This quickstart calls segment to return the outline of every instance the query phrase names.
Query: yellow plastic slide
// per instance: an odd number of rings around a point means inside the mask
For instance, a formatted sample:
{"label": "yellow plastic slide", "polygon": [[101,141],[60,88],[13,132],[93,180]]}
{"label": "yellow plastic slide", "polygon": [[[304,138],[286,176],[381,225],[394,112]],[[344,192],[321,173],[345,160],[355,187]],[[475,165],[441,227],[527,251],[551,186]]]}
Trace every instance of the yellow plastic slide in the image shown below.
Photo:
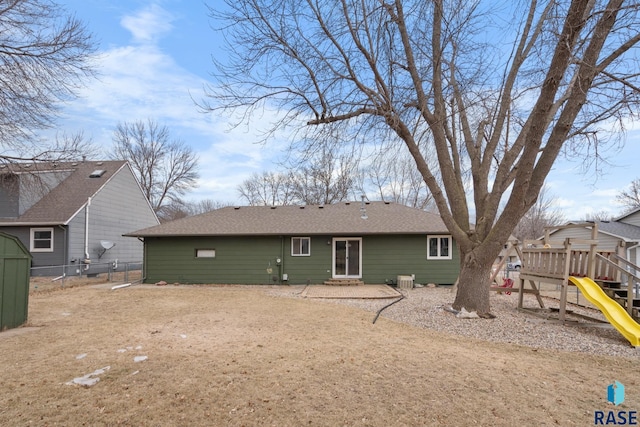
{"label": "yellow plastic slide", "polygon": [[614,300],[608,297],[604,291],[594,281],[587,277],[579,278],[570,276],[569,281],[578,287],[584,296],[600,310],[611,324],[634,346],[640,346],[640,325],[636,323],[623,307]]}

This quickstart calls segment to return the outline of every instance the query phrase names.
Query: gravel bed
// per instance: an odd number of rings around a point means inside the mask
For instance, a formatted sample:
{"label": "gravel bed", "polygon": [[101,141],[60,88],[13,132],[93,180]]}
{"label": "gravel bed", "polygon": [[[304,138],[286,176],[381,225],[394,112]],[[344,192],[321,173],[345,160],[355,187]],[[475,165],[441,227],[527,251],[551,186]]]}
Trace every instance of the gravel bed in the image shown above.
{"label": "gravel bed", "polygon": [[[566,317],[570,321],[563,325],[556,322],[547,321],[537,316],[517,310],[518,293],[510,295],[491,293],[491,312],[497,317],[493,319],[466,319],[458,318],[446,308],[454,301],[455,293],[451,288],[440,287],[436,288],[417,288],[409,290],[401,290],[405,298],[383,310],[379,316],[418,327],[487,341],[516,344],[533,348],[543,348],[602,355],[635,358],[640,357],[640,348],[636,349],[616,330],[609,323],[598,324],[573,315]],[[372,312],[372,321],[379,310],[395,300],[391,299],[315,299],[313,300],[347,305]],[[300,298],[305,286],[269,286],[265,291],[271,295],[283,297]],[[598,310],[567,303],[567,309],[577,314],[584,315],[605,320]],[[540,306],[532,295],[525,295],[524,306],[528,308],[536,308]],[[545,307],[558,309],[559,300],[543,297]]]}

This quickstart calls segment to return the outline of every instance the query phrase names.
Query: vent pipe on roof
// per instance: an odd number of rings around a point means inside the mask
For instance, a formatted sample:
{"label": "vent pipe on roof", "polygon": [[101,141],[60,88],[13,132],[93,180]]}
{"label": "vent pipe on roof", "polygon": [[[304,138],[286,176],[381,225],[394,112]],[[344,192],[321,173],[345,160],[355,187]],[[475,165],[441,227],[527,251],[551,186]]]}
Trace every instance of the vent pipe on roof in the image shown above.
{"label": "vent pipe on roof", "polygon": [[360,209],[361,213],[361,218],[364,219],[368,219],[368,216],[366,210],[365,195],[362,195],[361,198],[361,205]]}

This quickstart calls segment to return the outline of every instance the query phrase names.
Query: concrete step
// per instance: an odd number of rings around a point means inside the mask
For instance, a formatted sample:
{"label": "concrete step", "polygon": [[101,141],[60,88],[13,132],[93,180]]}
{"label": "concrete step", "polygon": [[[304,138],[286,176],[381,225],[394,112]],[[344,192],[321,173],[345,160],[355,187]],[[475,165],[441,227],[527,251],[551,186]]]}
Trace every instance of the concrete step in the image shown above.
{"label": "concrete step", "polygon": [[325,286],[326,285],[333,286],[359,286],[364,285],[364,282],[358,279],[331,279],[324,281]]}

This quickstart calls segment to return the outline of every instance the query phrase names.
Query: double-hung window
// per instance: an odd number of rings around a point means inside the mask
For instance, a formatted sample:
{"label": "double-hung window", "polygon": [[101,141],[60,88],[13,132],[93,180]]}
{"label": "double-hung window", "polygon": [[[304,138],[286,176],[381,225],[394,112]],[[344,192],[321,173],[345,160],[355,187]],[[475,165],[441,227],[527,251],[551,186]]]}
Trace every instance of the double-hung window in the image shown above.
{"label": "double-hung window", "polygon": [[54,248],[54,233],[53,228],[31,228],[30,233],[30,252],[53,252]]}
{"label": "double-hung window", "polygon": [[452,240],[451,236],[428,236],[428,246],[427,259],[437,260],[438,259],[452,259]]}
{"label": "double-hung window", "polygon": [[291,256],[310,256],[310,237],[292,237],[291,242]]}

